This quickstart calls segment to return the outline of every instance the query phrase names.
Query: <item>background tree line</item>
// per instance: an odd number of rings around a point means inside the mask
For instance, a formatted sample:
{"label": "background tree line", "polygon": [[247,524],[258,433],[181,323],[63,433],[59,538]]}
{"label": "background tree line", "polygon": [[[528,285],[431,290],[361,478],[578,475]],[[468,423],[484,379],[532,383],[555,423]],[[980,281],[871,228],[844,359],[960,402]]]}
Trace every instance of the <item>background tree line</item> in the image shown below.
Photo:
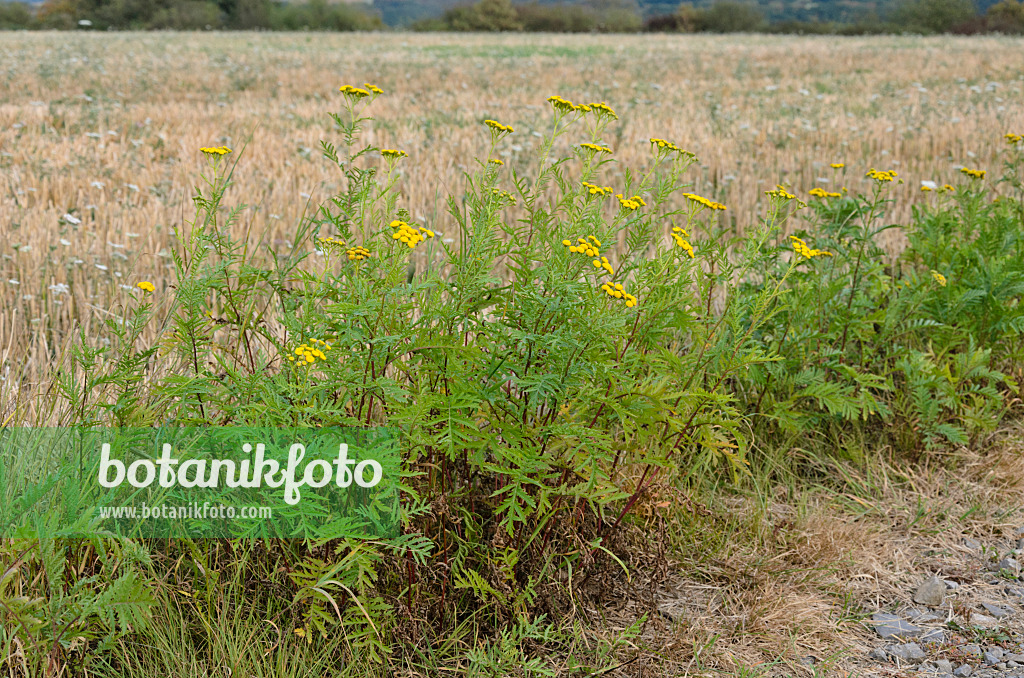
{"label": "background tree line", "polygon": [[139,30],[162,29],[191,30],[227,29],[232,30],[325,30],[338,31],[379,29],[385,27],[379,15],[366,5],[327,2],[323,0],[293,3],[270,0],[48,0],[38,5],[0,0],[0,29],[46,29]]}
{"label": "background tree line", "polygon": [[480,0],[451,7],[419,1],[402,5],[403,0],[380,0],[372,6],[311,0],[299,3],[270,0],[47,0],[39,5],[0,1],[0,29],[40,29],[144,30],[151,29],[304,30],[374,30],[402,24],[416,30],[566,32],[758,32],[827,34],[912,33],[987,33],[1024,34],[1024,0],[1001,0],[981,11],[972,0],[898,0],[881,14],[872,9],[844,13],[825,2],[812,18],[798,10],[767,13],[758,3],[742,0],[715,0],[710,4],[683,3],[674,9],[659,2],[642,5],[636,0],[598,0],[514,3],[510,0]]}

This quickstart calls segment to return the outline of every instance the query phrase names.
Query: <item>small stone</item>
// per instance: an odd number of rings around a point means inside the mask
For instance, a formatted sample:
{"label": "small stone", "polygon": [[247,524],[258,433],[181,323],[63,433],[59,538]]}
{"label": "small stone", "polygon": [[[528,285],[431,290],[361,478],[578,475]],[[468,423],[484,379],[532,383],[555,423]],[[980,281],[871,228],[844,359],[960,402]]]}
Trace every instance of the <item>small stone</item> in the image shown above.
{"label": "small stone", "polygon": [[882,648],[876,648],[870,651],[869,656],[874,659],[881,661],[886,661],[888,658],[888,653]]}
{"label": "small stone", "polygon": [[1017,663],[1024,664],[1024,654],[1006,653],[1003,658],[1008,661]]}
{"label": "small stone", "polygon": [[1007,570],[1015,574],[1020,568],[1018,561],[1013,558],[1007,557],[998,562],[998,570]]}
{"label": "small stone", "polygon": [[945,642],[945,632],[940,629],[930,629],[925,631],[920,638],[922,642],[928,643],[941,644]]}
{"label": "small stone", "polygon": [[989,647],[986,652],[996,657],[997,660],[1002,659],[1004,655],[1003,649],[998,647],[990,647]]}
{"label": "small stone", "polygon": [[946,585],[941,579],[933,576],[922,583],[918,588],[913,597],[914,602],[932,607],[937,607],[942,605],[943,600],[946,590]]}
{"label": "small stone", "polygon": [[988,603],[982,602],[981,605],[991,616],[997,619],[1000,619],[1010,615],[1010,611],[995,605]]}
{"label": "small stone", "polygon": [[959,678],[967,678],[971,675],[972,671],[972,667],[968,664],[963,664],[953,671],[953,675]]}
{"label": "small stone", "polygon": [[917,643],[912,642],[900,645],[894,645],[887,648],[889,654],[906,662],[920,662],[926,658],[926,654]]}
{"label": "small stone", "polygon": [[953,590],[958,589],[960,586],[958,582],[951,580],[943,580],[948,589]]}
{"label": "small stone", "polygon": [[1001,671],[1005,671],[1008,667],[1007,668],[1007,663],[1003,662],[998,662],[993,666],[997,669]]}
{"label": "small stone", "polygon": [[998,663],[1000,657],[992,652],[985,652],[983,655],[983,660],[986,664],[991,665]]}
{"label": "small stone", "polygon": [[946,616],[932,612],[928,612],[913,619],[914,623],[925,623],[944,620]]}
{"label": "small stone", "polygon": [[897,637],[898,638],[910,638],[919,636],[925,631],[920,627],[918,627],[906,621],[895,615],[879,612],[872,615],[872,622],[874,626],[874,630],[883,638]]}
{"label": "small stone", "polygon": [[997,625],[998,623],[996,619],[992,617],[978,613],[972,613],[971,618],[971,624],[985,627]]}
{"label": "small stone", "polygon": [[940,673],[948,674],[952,672],[953,668],[951,662],[947,660],[943,659],[939,659],[934,662],[935,667],[937,668]]}
{"label": "small stone", "polygon": [[974,539],[966,538],[964,540],[964,546],[970,550],[979,551],[982,549],[982,544]]}
{"label": "small stone", "polygon": [[982,658],[982,651],[979,645],[973,643],[965,645],[961,648],[964,652],[978,658]]}

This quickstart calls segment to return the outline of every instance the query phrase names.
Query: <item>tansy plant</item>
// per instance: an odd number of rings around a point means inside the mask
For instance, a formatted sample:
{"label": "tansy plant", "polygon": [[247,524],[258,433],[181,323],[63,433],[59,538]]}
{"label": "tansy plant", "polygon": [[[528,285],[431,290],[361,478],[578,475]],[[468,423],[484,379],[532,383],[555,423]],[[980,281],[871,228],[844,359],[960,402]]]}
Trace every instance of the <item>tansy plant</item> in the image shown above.
{"label": "tansy plant", "polygon": [[[402,537],[362,542],[330,528],[316,544],[296,545],[286,591],[294,602],[293,636],[303,642],[343,632],[345,659],[385,665],[407,618],[424,619],[435,629],[469,617],[490,628],[535,628],[541,608],[570,609],[588,572],[616,563],[616,538],[657,484],[697,484],[715,476],[742,483],[750,472],[751,436],[811,436],[875,425],[903,449],[962,441],[994,413],[1012,379],[1001,367],[1022,364],[1020,295],[1024,287],[1017,201],[983,202],[985,182],[966,175],[952,206],[919,213],[906,256],[889,260],[875,239],[887,229],[888,195],[901,186],[896,172],[831,165],[866,182],[868,193],[824,191],[779,186],[763,194],[764,220],[744,236],[729,231],[727,206],[688,184],[687,171],[698,159],[677,140],[645,137],[649,154],[641,168],[623,166],[613,151],[613,106],[550,96],[550,123],[530,170],[492,157],[522,123],[487,119],[479,127],[479,157],[461,195],[447,197],[448,214],[428,222],[409,213],[402,192],[408,152],[360,142],[378,96],[399,96],[368,84],[341,86],[334,121],[339,142],[322,142],[323,155],[337,170],[340,189],[321,200],[293,230],[287,247],[231,228],[240,213],[222,206],[243,154],[202,150],[209,167],[194,198],[195,215],[178,233],[173,285],[159,294],[139,283],[110,361],[102,349],[80,349],[60,388],[69,419],[140,424],[391,427],[400,431],[404,467]],[[150,322],[163,324],[158,346],[139,346],[140,330]],[[572,149],[568,157],[554,156],[557,139]]]}

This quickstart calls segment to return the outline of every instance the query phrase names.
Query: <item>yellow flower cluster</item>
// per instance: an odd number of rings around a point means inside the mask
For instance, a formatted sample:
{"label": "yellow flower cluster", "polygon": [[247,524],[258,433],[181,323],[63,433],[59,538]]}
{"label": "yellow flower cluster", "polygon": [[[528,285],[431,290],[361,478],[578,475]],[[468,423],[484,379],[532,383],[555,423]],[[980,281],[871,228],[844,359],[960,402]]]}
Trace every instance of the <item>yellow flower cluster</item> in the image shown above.
{"label": "yellow flower cluster", "polygon": [[302,363],[307,365],[315,363],[318,359],[322,361],[326,361],[326,356],[324,351],[330,351],[331,347],[329,343],[318,339],[312,339],[309,344],[303,343],[294,349],[294,355],[289,355],[289,361]]}
{"label": "yellow flower cluster", "polygon": [[225,146],[220,146],[216,147],[203,147],[199,149],[203,154],[221,156],[231,153],[233,150]]}
{"label": "yellow flower cluster", "polygon": [[341,248],[345,246],[346,243],[342,240],[329,236],[321,236],[317,238],[317,243],[322,251],[327,252],[331,252],[336,250],[340,251]]}
{"label": "yellow flower cluster", "polygon": [[1024,140],[1024,136],[1011,132],[1004,135],[1004,137],[1007,141],[1008,144],[1012,145],[1020,143]]}
{"label": "yellow flower cluster", "polygon": [[984,179],[987,170],[974,169],[970,169],[966,167],[962,167],[960,170],[961,173],[966,175],[972,178],[979,179]]}
{"label": "yellow flower cluster", "polygon": [[796,196],[789,192],[781,185],[777,185],[775,189],[765,192],[765,194],[771,198],[776,198],[788,200],[796,199]]}
{"label": "yellow flower cluster", "polygon": [[701,208],[708,208],[714,210],[726,210],[726,206],[722,204],[693,193],[684,193],[681,195]]}
{"label": "yellow flower cluster", "polygon": [[606,116],[617,120],[618,116],[610,106],[604,102],[594,103],[589,104],[590,109],[598,116]]}
{"label": "yellow flower cluster", "polygon": [[547,100],[557,113],[579,113],[583,114],[593,112],[599,119],[605,117],[615,119],[619,119],[614,110],[605,102],[585,104],[576,104],[558,95],[552,95]]}
{"label": "yellow flower cluster", "polygon": [[514,127],[507,125],[505,125],[493,120],[488,119],[484,120],[484,124],[491,128],[496,133],[499,135],[504,134],[509,134],[514,132]]}
{"label": "yellow flower cluster", "polygon": [[920,188],[921,192],[930,192],[934,190],[931,186],[922,184]]}
{"label": "yellow flower cluster", "polygon": [[693,248],[691,244],[685,239],[690,236],[687,231],[679,227],[674,227],[670,235],[674,240],[676,245],[684,250],[689,254],[690,258],[694,258],[695,256]]}
{"label": "yellow flower cluster", "polygon": [[880,183],[891,182],[897,178],[897,173],[895,170],[881,171],[872,168],[864,175]]}
{"label": "yellow flower cluster", "polygon": [[602,242],[592,235],[588,235],[587,238],[578,237],[576,245],[567,239],[562,241],[563,246],[567,247],[571,253],[576,253],[585,255],[592,258],[592,264],[594,268],[603,269],[611,275],[614,275],[614,270],[607,257],[602,256],[599,249]]}
{"label": "yellow flower cluster", "polygon": [[349,85],[344,85],[339,88],[339,91],[346,95],[357,99],[362,98],[369,97],[371,93],[367,90]]}
{"label": "yellow flower cluster", "polygon": [[599,249],[602,242],[592,235],[589,235],[585,238],[581,237],[577,239],[576,245],[567,239],[562,241],[563,246],[567,247],[571,253],[575,253],[584,254],[590,257],[599,257],[600,253]]}
{"label": "yellow flower cluster", "polygon": [[364,82],[364,88],[355,87],[350,85],[343,85],[338,89],[347,97],[356,100],[378,95],[384,93],[379,87]]}
{"label": "yellow flower cluster", "polygon": [[834,169],[841,169],[845,167],[845,163],[830,163],[830,167]]}
{"label": "yellow flower cluster", "polygon": [[346,252],[347,258],[351,261],[361,261],[367,259],[370,255],[369,250],[360,246],[353,248],[349,248]]}
{"label": "yellow flower cluster", "polygon": [[798,254],[809,259],[819,256],[833,256],[832,253],[826,251],[809,248],[803,239],[791,235],[790,237],[794,251]]}
{"label": "yellow flower cluster", "polygon": [[488,162],[495,165],[502,166],[505,164],[502,160],[495,158],[493,158],[488,160]]}
{"label": "yellow flower cluster", "polygon": [[497,189],[492,187],[491,192],[495,200],[506,203],[509,205],[516,205],[516,197],[507,191]]}
{"label": "yellow flower cluster", "polygon": [[147,281],[143,281],[138,283],[137,282],[137,287],[143,291],[151,293],[155,291],[155,286],[151,282]]}
{"label": "yellow flower cluster", "polygon": [[418,243],[426,239],[435,237],[435,233],[429,229],[413,227],[401,220],[393,220],[390,224],[391,228],[396,229],[395,233],[392,234],[392,238],[404,243],[411,249],[415,248]]}
{"label": "yellow flower cluster", "polygon": [[841,197],[841,193],[828,191],[818,187],[809,190],[809,195],[814,197],[825,198],[830,198]]}
{"label": "yellow flower cluster", "polygon": [[646,207],[646,204],[641,197],[636,195],[631,198],[626,198],[621,194],[616,194],[622,208],[627,210],[634,211],[638,209],[642,206]]}
{"label": "yellow flower cluster", "polygon": [[952,185],[948,184],[944,184],[941,188],[941,191],[946,192],[953,192],[955,189]]}
{"label": "yellow flower cluster", "polygon": [[637,305],[637,298],[634,296],[625,292],[622,283],[605,283],[601,285],[601,290],[605,292],[610,297],[624,300],[627,307],[631,308]]}
{"label": "yellow flower cluster", "polygon": [[388,159],[392,160],[397,159],[403,157],[408,157],[408,155],[405,151],[393,149],[382,149],[380,152],[382,156]]}
{"label": "yellow flower cluster", "polygon": [[594,152],[598,152],[610,154],[612,153],[612,148],[600,145],[586,142],[580,144],[580,147]]}
{"label": "yellow flower cluster", "polygon": [[938,272],[932,269],[931,274],[933,278],[940,286],[945,287],[947,284],[947,280],[945,276]]}
{"label": "yellow flower cluster", "polygon": [[583,104],[574,104],[570,101],[558,95],[555,95],[548,97],[547,101],[551,104],[556,112],[564,113],[577,112],[588,112],[591,110],[589,105]]}
{"label": "yellow flower cluster", "polygon": [[603,187],[587,182],[582,182],[583,187],[588,190],[589,194],[601,196],[611,195],[613,190],[611,187]]}

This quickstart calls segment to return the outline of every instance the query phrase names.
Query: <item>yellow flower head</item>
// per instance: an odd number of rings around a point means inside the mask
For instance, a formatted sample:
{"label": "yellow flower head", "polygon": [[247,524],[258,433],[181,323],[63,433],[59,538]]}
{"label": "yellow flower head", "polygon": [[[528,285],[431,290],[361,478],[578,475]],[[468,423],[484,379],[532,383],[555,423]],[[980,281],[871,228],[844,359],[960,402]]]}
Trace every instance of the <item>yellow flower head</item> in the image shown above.
{"label": "yellow flower head", "polygon": [[792,200],[796,199],[796,196],[789,192],[780,184],[774,190],[766,191],[765,194],[771,198],[775,198],[783,200]]}
{"label": "yellow flower head", "polygon": [[568,249],[570,253],[581,254],[597,260],[594,267],[603,268],[602,263],[608,261],[601,256],[600,249],[602,242],[593,235],[589,235],[585,238],[579,237],[575,244],[568,240],[563,240],[562,243]]}
{"label": "yellow flower head", "polygon": [[405,151],[393,149],[382,149],[380,152],[383,157],[390,160],[396,160],[402,157],[408,157],[408,155]]}
{"label": "yellow flower head", "polygon": [[618,117],[614,110],[604,102],[594,103],[589,104],[589,109],[593,111],[599,118],[603,117],[607,117],[618,120]]}
{"label": "yellow flower head", "polygon": [[153,293],[155,290],[155,286],[151,282],[147,281],[143,281],[136,284],[137,287],[142,290],[149,293]]}
{"label": "yellow flower head", "polygon": [[622,300],[627,308],[631,308],[636,306],[638,302],[636,297],[624,291],[624,286],[620,283],[604,283],[599,287],[607,296],[617,300]]}
{"label": "yellow flower head", "polygon": [[609,147],[603,146],[591,143],[585,142],[580,144],[580,147],[591,151],[595,153],[602,153],[611,154],[613,150]]}
{"label": "yellow flower head", "polygon": [[349,248],[346,252],[347,258],[351,261],[361,261],[366,259],[370,256],[370,252],[366,248],[359,246],[361,247]]}
{"label": "yellow flower head", "polygon": [[554,95],[546,99],[552,106],[556,113],[564,114],[571,113],[585,113],[590,111],[591,107],[586,104],[574,104],[570,101],[558,95]]}
{"label": "yellow flower head", "polygon": [[505,203],[510,206],[516,204],[516,198],[510,192],[493,188],[491,192],[496,201]]}
{"label": "yellow flower head", "polygon": [[940,286],[945,287],[947,284],[947,280],[945,276],[938,272],[932,269],[931,274],[933,278]]}
{"label": "yellow flower head", "polygon": [[289,361],[294,362],[306,366],[314,364],[317,360],[326,361],[327,357],[324,351],[329,351],[331,347],[330,343],[317,339],[312,339],[299,345],[293,350],[293,355],[289,355]]}
{"label": "yellow flower head", "polygon": [[613,189],[610,187],[603,187],[587,182],[582,182],[582,186],[586,189],[589,195],[593,195],[602,196],[611,195]]}
{"label": "yellow flower head", "polygon": [[794,251],[799,255],[807,259],[811,259],[818,256],[833,256],[832,253],[826,251],[809,248],[804,240],[798,237],[790,235],[790,237]]}
{"label": "yellow flower head", "polygon": [[364,83],[364,88],[374,95],[380,95],[384,91],[377,86],[369,83]]}
{"label": "yellow flower head", "polygon": [[429,229],[411,226],[406,222],[399,220],[393,220],[390,224],[391,228],[396,229],[392,235],[392,239],[407,245],[408,248],[413,249],[421,242],[426,239],[435,237],[435,233]]}
{"label": "yellow flower head", "polygon": [[688,233],[685,229],[678,227],[674,227],[670,235],[675,242],[676,246],[684,250],[692,258],[696,257],[693,248],[686,238],[690,235]]}
{"label": "yellow flower head", "polygon": [[821,188],[816,187],[809,191],[809,195],[820,198],[830,198],[841,197],[841,193],[837,192],[833,192],[827,191]]}
{"label": "yellow flower head", "polygon": [[830,163],[830,167],[834,169],[841,169],[845,167],[845,163]]}
{"label": "yellow flower head", "polygon": [[201,147],[200,150],[203,153],[209,156],[222,156],[231,153],[233,150],[225,146],[219,146],[217,147]]}
{"label": "yellow flower head", "polygon": [[1009,145],[1014,145],[1020,143],[1024,138],[1022,135],[1010,132],[1009,132],[1003,136]]}
{"label": "yellow flower head", "polygon": [[626,198],[621,194],[616,194],[616,196],[619,200],[621,208],[630,211],[634,211],[647,205],[640,196],[635,195],[630,198]]}
{"label": "yellow flower head", "polygon": [[694,206],[699,211],[705,208],[716,210],[726,210],[726,206],[722,204],[693,193],[683,192],[683,197],[687,198],[693,208]]}
{"label": "yellow flower head", "polygon": [[356,87],[349,85],[342,85],[339,89],[345,96],[353,101],[369,97],[371,96],[371,90]]}
{"label": "yellow flower head", "polygon": [[880,184],[894,181],[897,177],[897,173],[895,170],[881,171],[872,168],[864,175],[874,180]]}
{"label": "yellow flower head", "polygon": [[975,169],[970,169],[966,167],[962,167],[960,170],[961,173],[969,177],[976,179],[984,179],[987,170]]}
{"label": "yellow flower head", "polygon": [[484,124],[488,126],[492,130],[492,134],[499,136],[512,133],[515,129],[511,126],[502,124],[489,119],[484,121]]}
{"label": "yellow flower head", "polygon": [[496,158],[492,158],[487,161],[491,164],[493,164],[499,166],[503,166],[504,164],[505,163],[501,160]]}

